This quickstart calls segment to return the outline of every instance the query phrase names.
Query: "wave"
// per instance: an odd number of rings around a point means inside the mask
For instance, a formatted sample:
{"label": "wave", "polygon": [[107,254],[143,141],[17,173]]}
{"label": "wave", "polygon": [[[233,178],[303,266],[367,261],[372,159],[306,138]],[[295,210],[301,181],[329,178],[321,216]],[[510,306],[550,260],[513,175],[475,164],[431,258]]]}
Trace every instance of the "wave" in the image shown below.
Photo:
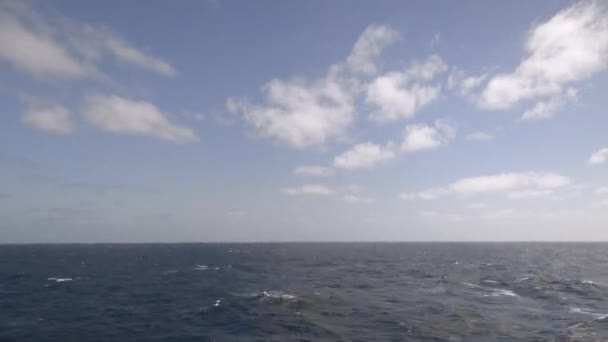
{"label": "wave", "polygon": [[570,311],[574,313],[582,314],[591,316],[598,320],[602,320],[608,317],[608,313],[600,313],[589,309],[574,307],[570,307]]}
{"label": "wave", "polygon": [[46,279],[49,281],[54,281],[58,283],[65,282],[69,282],[73,280],[72,278],[68,278],[54,277],[50,277]]}
{"label": "wave", "polygon": [[288,301],[297,299],[298,298],[294,295],[289,294],[281,291],[262,291],[260,295],[259,296],[263,298],[286,300]]}
{"label": "wave", "polygon": [[[211,267],[207,265],[199,264],[197,264],[191,269],[201,271],[209,270],[213,270],[217,271],[221,269],[219,266]],[[231,266],[228,266],[228,268],[231,268]]]}
{"label": "wave", "polygon": [[465,287],[479,291],[483,297],[497,297],[501,296],[514,297],[521,297],[514,292],[510,290],[505,289],[497,288],[486,287],[471,283],[466,282],[462,284],[465,286]]}

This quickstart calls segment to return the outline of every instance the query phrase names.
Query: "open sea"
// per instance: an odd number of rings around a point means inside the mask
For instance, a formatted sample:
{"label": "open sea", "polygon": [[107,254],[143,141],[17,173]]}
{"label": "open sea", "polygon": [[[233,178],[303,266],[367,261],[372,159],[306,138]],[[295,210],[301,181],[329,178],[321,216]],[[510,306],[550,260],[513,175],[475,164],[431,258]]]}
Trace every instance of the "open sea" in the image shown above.
{"label": "open sea", "polygon": [[124,244],[66,245],[0,245],[0,341],[573,341],[608,341],[608,244],[590,243],[279,243],[273,244]]}

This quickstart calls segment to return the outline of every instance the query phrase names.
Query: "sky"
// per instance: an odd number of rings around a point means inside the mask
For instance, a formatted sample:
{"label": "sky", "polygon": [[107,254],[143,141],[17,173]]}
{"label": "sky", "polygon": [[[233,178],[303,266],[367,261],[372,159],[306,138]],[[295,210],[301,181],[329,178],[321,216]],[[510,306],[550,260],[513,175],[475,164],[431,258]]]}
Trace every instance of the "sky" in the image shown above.
{"label": "sky", "polygon": [[93,242],[339,241],[608,241],[608,73],[608,3],[604,1],[304,1],[145,1],[82,2],[74,0],[22,1],[0,0],[0,243]]}

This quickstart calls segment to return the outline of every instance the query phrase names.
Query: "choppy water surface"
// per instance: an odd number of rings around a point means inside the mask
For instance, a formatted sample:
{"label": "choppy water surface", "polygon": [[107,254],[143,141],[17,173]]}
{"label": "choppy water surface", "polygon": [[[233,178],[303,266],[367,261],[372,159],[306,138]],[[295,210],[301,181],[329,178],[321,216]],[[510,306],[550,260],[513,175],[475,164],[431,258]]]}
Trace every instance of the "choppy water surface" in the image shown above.
{"label": "choppy water surface", "polygon": [[56,245],[0,246],[0,341],[608,341],[608,244],[467,244],[414,243],[370,244],[177,244],[155,245]]}

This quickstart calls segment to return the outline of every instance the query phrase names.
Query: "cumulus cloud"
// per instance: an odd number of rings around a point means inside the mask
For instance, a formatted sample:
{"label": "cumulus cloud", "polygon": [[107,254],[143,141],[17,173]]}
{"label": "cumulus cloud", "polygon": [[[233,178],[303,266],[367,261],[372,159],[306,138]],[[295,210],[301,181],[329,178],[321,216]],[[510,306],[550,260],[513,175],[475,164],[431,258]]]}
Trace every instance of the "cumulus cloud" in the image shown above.
{"label": "cumulus cloud", "polygon": [[116,95],[98,95],[88,95],[84,106],[83,114],[90,124],[108,132],[150,136],[177,143],[193,141],[199,139],[190,128],[172,122],[169,118],[170,115],[161,111],[152,103],[127,99]]}
{"label": "cumulus cloud", "polygon": [[376,60],[385,48],[393,43],[399,38],[399,34],[394,30],[387,26],[374,24],[367,27],[363,33],[359,37],[354,45],[351,53],[346,60],[348,67],[355,73],[369,75],[377,73],[378,69]]}
{"label": "cumulus cloud", "polygon": [[0,58],[12,64],[18,69],[28,73],[37,78],[85,78],[98,77],[100,73],[99,69],[101,57],[106,56],[112,56],[115,60],[137,66],[169,76],[175,75],[176,71],[170,64],[159,58],[146,54],[118,35],[105,28],[90,25],[57,15],[44,15],[29,7],[24,2],[7,1],[0,4]]}
{"label": "cumulus cloud", "polygon": [[588,162],[591,165],[595,165],[604,164],[608,159],[608,147],[604,147],[594,152],[589,159]]}
{"label": "cumulus cloud", "polygon": [[76,126],[72,119],[70,111],[66,108],[60,105],[51,105],[47,106],[33,106],[25,111],[22,115],[21,119],[24,124],[42,130],[64,135],[73,132]]}
{"label": "cumulus cloud", "polygon": [[294,169],[293,173],[297,175],[308,176],[318,176],[325,177],[334,175],[334,170],[332,168],[323,166],[315,165],[303,165],[305,166],[300,166]]}
{"label": "cumulus cloud", "polygon": [[439,56],[433,55],[423,62],[414,64],[402,72],[391,72],[383,74],[372,80],[367,89],[366,103],[376,109],[370,114],[370,120],[380,123],[384,123],[401,119],[406,119],[414,117],[415,113],[438,98],[441,89],[441,85],[431,83],[437,76],[447,70],[447,66]]}
{"label": "cumulus cloud", "polygon": [[370,169],[394,159],[396,157],[396,153],[393,147],[389,144],[385,146],[380,145],[369,142],[365,142],[354,146],[350,149],[335,157],[333,164],[335,168],[352,169],[358,169],[362,168],[366,169]]}
{"label": "cumulus cloud", "polygon": [[493,135],[482,131],[476,131],[466,136],[466,139],[470,141],[486,141],[491,140],[494,138]]}
{"label": "cumulus cloud", "polygon": [[364,101],[374,109],[369,118],[380,123],[413,117],[416,111],[438,98],[441,87],[434,79],[440,74],[446,71],[447,66],[439,56],[434,55],[422,62],[414,63],[402,71],[384,73],[370,80],[361,76],[373,76],[379,72],[377,59],[383,50],[398,38],[398,34],[388,26],[370,25],[360,36],[346,60],[330,66],[324,76],[317,78],[273,79],[262,87],[263,99],[261,104],[250,101],[244,98],[232,97],[225,102],[229,113],[241,115],[248,124],[261,136],[299,149],[320,148],[331,142],[345,141],[354,119],[359,96],[365,96]]}
{"label": "cumulus cloud", "polygon": [[316,184],[308,184],[297,187],[291,187],[280,189],[285,194],[291,196],[311,195],[322,196],[329,196],[334,194],[333,190],[324,185]]}
{"label": "cumulus cloud", "polygon": [[360,74],[371,75],[377,72],[376,59],[384,49],[398,38],[398,34],[388,26],[370,25],[359,37],[346,61],[331,65],[325,76],[310,80],[303,78],[287,80],[273,79],[261,88],[265,99],[263,104],[256,104],[242,98],[229,98],[226,105],[230,113],[243,115],[246,122],[262,136],[288,145],[297,149],[318,148],[332,141],[341,140],[347,136],[347,132],[353,121],[355,112],[354,99],[360,91],[360,82],[354,75]]}
{"label": "cumulus cloud", "polygon": [[521,173],[506,173],[484,176],[464,178],[458,180],[443,188],[434,188],[416,193],[404,193],[399,196],[404,199],[434,199],[448,194],[471,195],[493,193],[504,193],[511,199],[537,197],[550,195],[554,189],[565,187],[571,183],[569,178],[555,173],[543,172],[523,172]]}
{"label": "cumulus cloud", "polygon": [[440,120],[436,120],[433,126],[422,124],[414,124],[406,126],[404,134],[404,139],[401,146],[401,151],[412,152],[416,152],[424,150],[434,149],[447,144],[455,135],[455,128]]}
{"label": "cumulus cloud", "polygon": [[491,110],[507,109],[524,101],[535,100],[540,101],[523,116],[527,118],[545,118],[557,109],[554,100],[563,97],[570,85],[587,79],[604,70],[608,64],[608,15],[605,3],[598,1],[580,1],[558,13],[550,19],[533,27],[528,34],[525,45],[525,56],[515,70],[509,73],[503,73],[492,76],[480,94],[477,103],[479,107]]}
{"label": "cumulus cloud", "polygon": [[230,112],[242,114],[247,122],[263,136],[273,139],[299,149],[324,146],[327,142],[345,137],[347,131],[353,120],[354,113],[353,94],[347,82],[341,78],[338,71],[334,70],[329,72],[326,77],[315,81],[295,80],[286,81],[275,79],[271,81],[263,87],[263,92],[267,102],[263,105],[257,105],[243,99],[231,98],[226,103]]}

